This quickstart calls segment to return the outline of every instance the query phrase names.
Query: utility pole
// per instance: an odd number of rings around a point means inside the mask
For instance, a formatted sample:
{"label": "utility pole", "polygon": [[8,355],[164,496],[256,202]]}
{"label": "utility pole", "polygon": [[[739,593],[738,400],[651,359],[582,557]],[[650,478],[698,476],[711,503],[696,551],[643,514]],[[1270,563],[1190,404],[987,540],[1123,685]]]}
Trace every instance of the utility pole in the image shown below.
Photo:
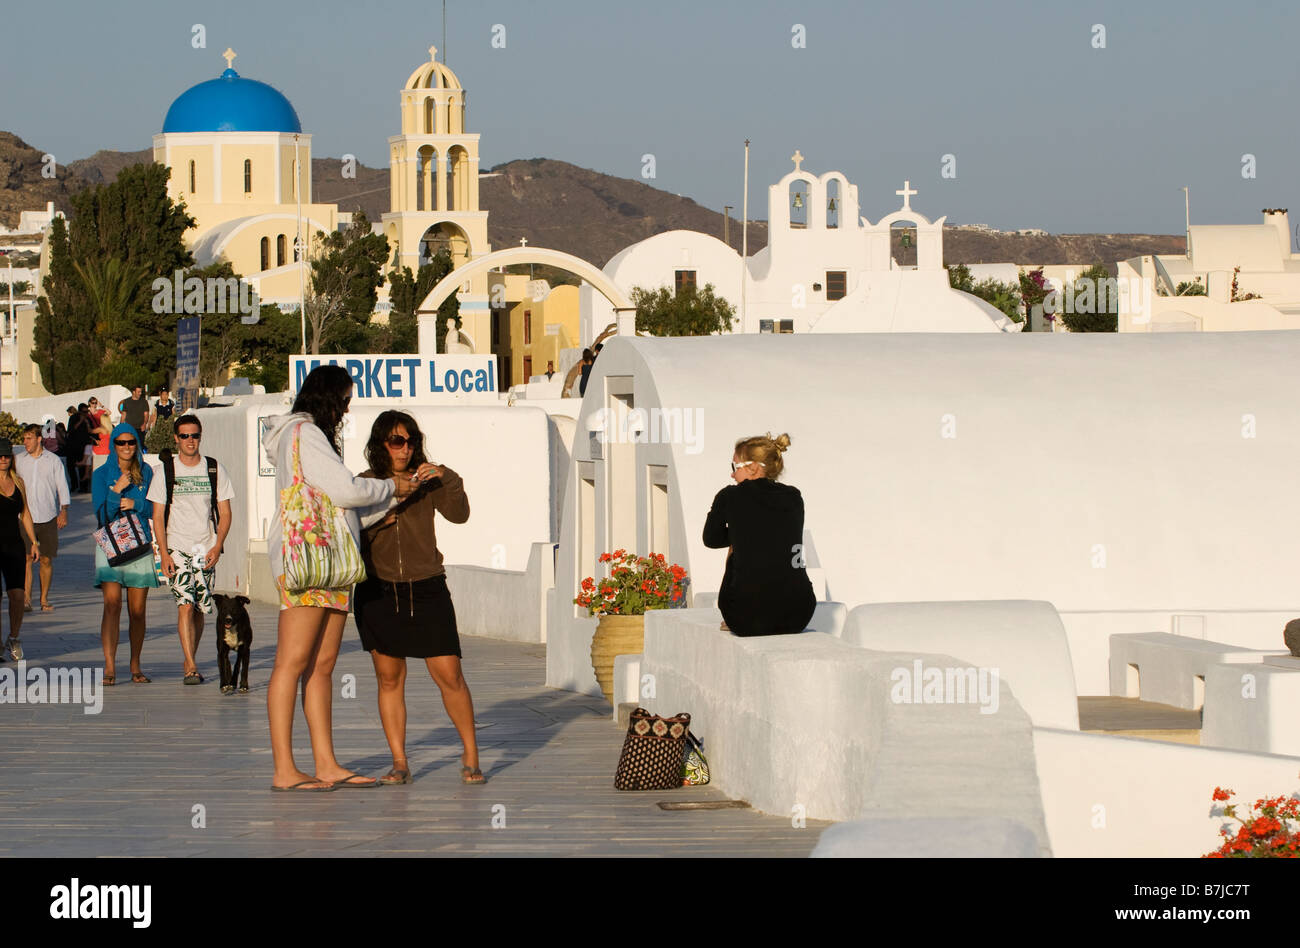
{"label": "utility pole", "polygon": [[741,266],[741,332],[745,331],[747,310],[746,304],[747,296],[747,217],[750,139],[745,139],[744,179],[742,203],[742,243]]}
{"label": "utility pole", "polygon": [[1185,195],[1185,254],[1190,261],[1190,214],[1189,191],[1189,187],[1182,187]]}
{"label": "utility pole", "polygon": [[305,258],[305,248],[302,235],[301,190],[302,172],[299,149],[299,134],[294,134],[295,148],[295,176],[294,187],[297,210],[297,233],[295,241],[298,260],[298,266],[300,281],[300,321],[302,345],[302,355],[307,355],[305,308],[305,276],[304,272]]}

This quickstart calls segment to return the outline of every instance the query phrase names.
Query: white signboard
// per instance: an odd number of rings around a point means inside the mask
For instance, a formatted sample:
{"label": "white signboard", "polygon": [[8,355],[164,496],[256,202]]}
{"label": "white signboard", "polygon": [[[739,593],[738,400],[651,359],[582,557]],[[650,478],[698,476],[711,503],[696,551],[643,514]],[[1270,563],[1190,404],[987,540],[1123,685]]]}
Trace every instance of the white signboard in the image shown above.
{"label": "white signboard", "polygon": [[498,398],[497,356],[489,354],[439,354],[433,356],[347,354],[326,356],[290,356],[290,390],[295,396],[307,374],[318,365],[338,365],[346,369],[353,379],[352,404],[497,404]]}

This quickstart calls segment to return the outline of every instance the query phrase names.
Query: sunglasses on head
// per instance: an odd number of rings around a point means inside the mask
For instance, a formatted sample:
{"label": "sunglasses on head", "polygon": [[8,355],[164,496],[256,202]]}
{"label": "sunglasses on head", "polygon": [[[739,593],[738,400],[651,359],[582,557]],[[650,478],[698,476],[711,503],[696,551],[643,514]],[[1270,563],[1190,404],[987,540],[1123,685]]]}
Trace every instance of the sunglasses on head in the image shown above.
{"label": "sunglasses on head", "polygon": [[180,440],[197,440],[201,438],[201,433],[176,433],[175,437]]}
{"label": "sunglasses on head", "polygon": [[114,444],[121,447],[128,446],[136,446],[137,442],[132,439],[116,439]]}
{"label": "sunglasses on head", "polygon": [[732,472],[734,473],[746,467],[751,463],[756,464],[760,467],[766,466],[762,462],[750,461],[744,461],[738,462],[734,461],[731,462]]}
{"label": "sunglasses on head", "polygon": [[396,435],[391,435],[385,440],[389,446],[397,449],[401,449],[409,444],[414,449],[417,439]]}

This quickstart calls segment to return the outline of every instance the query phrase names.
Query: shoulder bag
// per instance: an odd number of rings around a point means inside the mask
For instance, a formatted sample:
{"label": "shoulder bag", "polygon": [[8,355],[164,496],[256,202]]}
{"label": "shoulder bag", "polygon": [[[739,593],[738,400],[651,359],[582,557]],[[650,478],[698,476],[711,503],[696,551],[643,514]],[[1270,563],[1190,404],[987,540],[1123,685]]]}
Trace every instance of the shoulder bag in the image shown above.
{"label": "shoulder bag", "polygon": [[291,593],[300,593],[309,589],[342,589],[364,580],[366,575],[361,555],[341,510],[335,507],[326,493],[306,482],[302,472],[300,452],[300,430],[304,421],[295,427],[292,451],[293,481],[280,494],[282,529],[282,554],[286,589]]}

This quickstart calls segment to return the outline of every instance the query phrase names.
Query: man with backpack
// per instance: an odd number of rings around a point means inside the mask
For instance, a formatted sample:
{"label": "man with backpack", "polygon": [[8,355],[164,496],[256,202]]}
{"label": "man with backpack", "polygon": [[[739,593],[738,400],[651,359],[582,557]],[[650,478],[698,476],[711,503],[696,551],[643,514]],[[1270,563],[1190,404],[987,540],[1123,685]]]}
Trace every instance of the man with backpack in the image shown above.
{"label": "man with backpack", "polygon": [[232,522],[231,503],[234,492],[225,468],[213,458],[199,455],[202,425],[193,413],[178,417],[173,427],[177,454],[165,450],[160,456],[163,477],[154,477],[147,496],[154,505],[154,528],[159,548],[163,575],[178,604],[178,632],[184,656],[184,684],[201,684],[205,678],[198,672],[196,654],[205,616],[213,611],[212,591],[215,569]]}

